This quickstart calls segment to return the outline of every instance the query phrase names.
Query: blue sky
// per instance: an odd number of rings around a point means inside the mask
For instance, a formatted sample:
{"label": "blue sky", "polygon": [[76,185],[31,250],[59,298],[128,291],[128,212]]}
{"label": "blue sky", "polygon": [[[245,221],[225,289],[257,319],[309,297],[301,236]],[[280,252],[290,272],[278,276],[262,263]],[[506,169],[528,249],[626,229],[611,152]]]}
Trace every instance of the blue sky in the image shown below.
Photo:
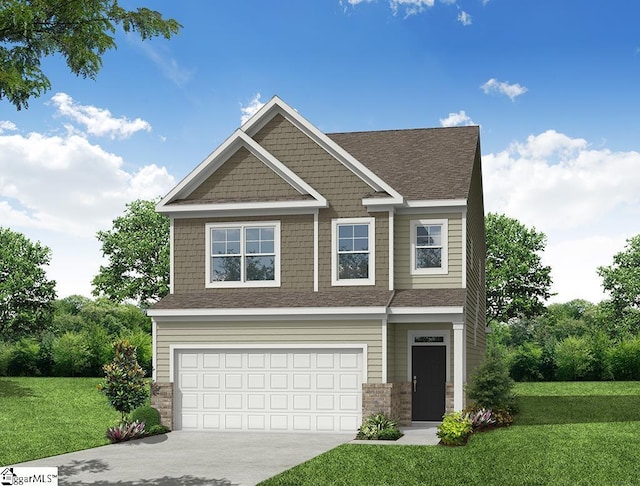
{"label": "blue sky", "polygon": [[[545,262],[553,267],[555,302],[581,297],[595,302],[603,298],[596,266],[610,264],[614,253],[623,250],[626,239],[640,232],[640,32],[637,27],[640,4],[633,0],[602,1],[410,0],[239,1],[225,2],[194,1],[182,2],[150,2],[146,4],[183,23],[183,31],[173,39],[142,42],[133,35],[117,34],[118,49],[105,55],[103,68],[96,81],[79,79],[68,73],[64,62],[54,56],[43,63],[53,88],[20,112],[4,100],[0,101],[0,223],[52,248],[51,277],[57,280],[59,297],[75,293],[90,295],[90,280],[102,261],[95,232],[109,227],[130,200],[164,194],[242,124],[240,119],[277,94],[324,132],[334,132],[479,124],[481,128],[486,211],[502,212],[548,234]],[[126,6],[139,6],[142,2],[123,2]]]}

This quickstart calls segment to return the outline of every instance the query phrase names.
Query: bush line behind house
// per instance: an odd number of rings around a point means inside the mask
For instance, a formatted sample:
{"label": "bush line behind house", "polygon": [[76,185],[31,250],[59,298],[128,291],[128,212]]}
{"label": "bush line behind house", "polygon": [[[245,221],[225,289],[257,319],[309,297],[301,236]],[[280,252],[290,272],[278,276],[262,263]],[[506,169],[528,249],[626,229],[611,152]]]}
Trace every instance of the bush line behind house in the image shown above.
{"label": "bush line behind house", "polygon": [[102,298],[94,300],[79,296],[72,296],[55,301],[52,321],[39,333],[11,340],[6,337],[0,340],[0,376],[42,376],[97,377],[102,376],[102,367],[113,359],[112,343],[120,339],[126,339],[137,347],[137,358],[147,377],[151,375],[152,357],[151,320],[139,307],[129,304],[118,304]]}

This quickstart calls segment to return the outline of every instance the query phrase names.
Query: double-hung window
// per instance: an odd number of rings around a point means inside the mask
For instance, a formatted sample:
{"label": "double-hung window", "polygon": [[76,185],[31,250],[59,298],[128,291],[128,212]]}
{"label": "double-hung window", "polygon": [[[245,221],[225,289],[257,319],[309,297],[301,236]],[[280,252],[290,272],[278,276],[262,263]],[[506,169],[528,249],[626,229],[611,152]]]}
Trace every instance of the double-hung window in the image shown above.
{"label": "double-hung window", "polygon": [[280,222],[252,222],[250,223],[212,223],[206,225],[206,245],[207,249],[206,282],[206,287],[237,287],[252,286],[257,287],[280,286]]}
{"label": "double-hung window", "polygon": [[332,285],[375,285],[375,218],[353,218],[351,219],[333,219],[332,224]]}
{"label": "double-hung window", "polygon": [[448,273],[448,227],[447,220],[416,220],[411,222],[411,274],[444,274]]}

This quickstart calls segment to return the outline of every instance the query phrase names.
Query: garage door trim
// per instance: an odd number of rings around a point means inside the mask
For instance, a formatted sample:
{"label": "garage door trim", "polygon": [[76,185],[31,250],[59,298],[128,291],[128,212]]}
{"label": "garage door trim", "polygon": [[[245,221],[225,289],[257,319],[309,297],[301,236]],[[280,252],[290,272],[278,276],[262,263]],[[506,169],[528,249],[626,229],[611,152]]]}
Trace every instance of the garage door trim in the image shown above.
{"label": "garage door trim", "polygon": [[170,345],[170,356],[169,370],[170,382],[174,383],[177,371],[176,360],[177,353],[181,351],[190,350],[194,351],[199,350],[205,351],[210,350],[245,350],[257,349],[272,350],[280,349],[284,350],[307,349],[354,349],[361,350],[363,355],[362,370],[362,384],[367,383],[368,372],[367,367],[367,351],[368,345],[360,343],[348,344],[341,343],[339,344],[279,344],[269,343],[267,344],[174,344]]}

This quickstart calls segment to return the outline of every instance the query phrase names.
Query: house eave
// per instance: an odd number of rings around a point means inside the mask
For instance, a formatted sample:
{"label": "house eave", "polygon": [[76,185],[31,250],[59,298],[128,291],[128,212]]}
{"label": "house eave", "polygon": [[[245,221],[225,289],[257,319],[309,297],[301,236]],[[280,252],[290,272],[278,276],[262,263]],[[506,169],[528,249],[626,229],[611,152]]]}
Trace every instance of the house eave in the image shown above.
{"label": "house eave", "polygon": [[312,214],[319,209],[328,207],[327,199],[323,198],[320,200],[288,201],[227,203],[192,204],[176,205],[158,205],[155,209],[159,212],[178,218],[201,217],[227,217],[258,215]]}
{"label": "house eave", "polygon": [[386,307],[382,306],[362,307],[318,307],[266,308],[233,308],[167,309],[148,309],[147,313],[155,322],[198,321],[246,321],[301,320],[345,319],[346,320],[379,319],[386,317]]}

